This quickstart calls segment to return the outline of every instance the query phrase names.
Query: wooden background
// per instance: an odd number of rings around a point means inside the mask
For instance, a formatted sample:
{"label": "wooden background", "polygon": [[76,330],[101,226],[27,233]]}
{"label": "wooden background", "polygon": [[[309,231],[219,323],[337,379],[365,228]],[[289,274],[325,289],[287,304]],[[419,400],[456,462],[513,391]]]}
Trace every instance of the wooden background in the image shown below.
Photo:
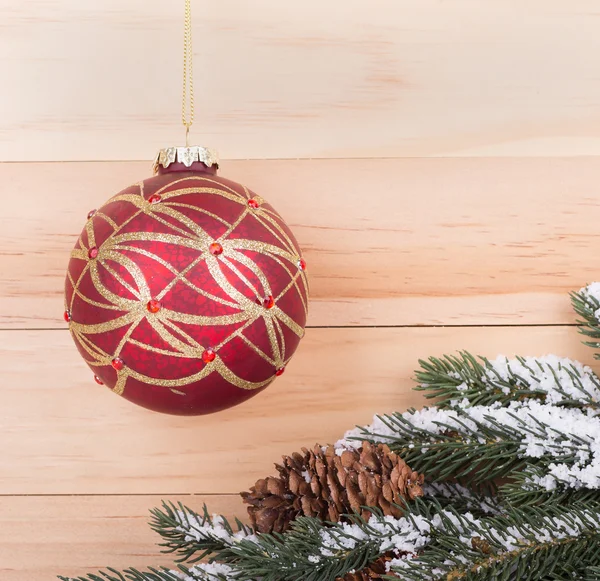
{"label": "wooden background", "polygon": [[198,143],[219,147],[225,160],[220,174],[245,183],[269,200],[289,222],[305,250],[312,287],[310,327],[293,363],[278,383],[245,405],[213,416],[194,418],[166,417],[137,408],[94,384],[72,344],[62,319],[62,287],[69,253],[88,211],[130,183],[151,175],[149,161],[159,147],[179,142],[180,53],[183,3],[154,0],[41,1],[0,0],[0,281],[0,580],[43,581],[58,574],[81,575],[107,565],[119,567],[167,564],[146,524],[149,509],[165,497],[230,515],[245,513],[236,493],[272,471],[272,462],[302,446],[335,441],[347,428],[370,421],[372,414],[421,404],[410,379],[419,358],[467,349],[484,355],[557,353],[591,362],[593,354],[580,344],[566,293],[599,277],[600,169],[600,9],[597,0],[308,0],[295,4],[278,0],[194,0]]}

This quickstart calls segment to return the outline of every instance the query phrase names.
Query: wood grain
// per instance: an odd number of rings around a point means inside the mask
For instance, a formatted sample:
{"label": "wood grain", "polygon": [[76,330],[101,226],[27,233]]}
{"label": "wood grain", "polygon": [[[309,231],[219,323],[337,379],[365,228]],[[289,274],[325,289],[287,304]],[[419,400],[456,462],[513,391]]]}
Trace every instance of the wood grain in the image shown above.
{"label": "wood grain", "polygon": [[[600,19],[596,0],[452,0],[375,0],[366,5],[363,0],[308,1],[292,6],[278,0],[195,2],[195,43],[198,115],[196,135],[207,145],[218,147],[226,158],[446,156],[551,156],[600,154],[600,82],[593,57],[600,51]],[[0,93],[0,160],[146,159],[159,147],[180,142],[181,43],[183,3],[148,0],[81,2],[75,0],[35,1],[1,0],[0,68],[3,89]]]}
{"label": "wood grain", "polygon": [[418,359],[464,349],[494,358],[498,353],[540,355],[551,352],[592,362],[593,352],[582,345],[575,329],[568,327],[506,328],[311,329],[287,371],[275,384],[242,406],[214,415],[192,418],[165,416],[140,409],[95,384],[90,371],[82,363],[66,331],[1,331],[0,342],[4,348],[0,361],[4,381],[0,395],[0,494],[125,494],[234,493],[248,488],[257,479],[273,472],[273,463],[303,446],[333,442],[354,425],[368,423],[374,414],[421,406],[423,396],[410,390]]}
{"label": "wood grain", "polygon": [[[79,576],[111,566],[117,568],[159,566],[173,567],[173,559],[166,555],[161,555],[157,543],[160,538],[147,527],[149,509],[159,506],[163,497],[140,495],[105,497],[0,497],[0,578],[4,581],[48,581],[56,578],[57,574]],[[205,502],[211,511],[228,517],[238,516],[244,519],[245,510],[238,496],[215,495],[211,496],[170,496],[168,500],[179,501],[199,511]]]}
{"label": "wood grain", "polygon": [[267,198],[290,223],[306,253],[312,285],[310,329],[288,371],[276,384],[243,406],[213,416],[193,418],[162,416],[137,408],[94,384],[64,328],[62,291],[67,259],[88,211],[130,183],[150,175],[149,164],[131,160],[151,159],[159,147],[180,143],[181,40],[183,3],[148,0],[85,2],[0,0],[0,160],[0,173],[0,580],[43,581],[57,574],[81,575],[109,565],[120,567],[173,563],[159,553],[147,524],[147,510],[166,497],[231,515],[245,514],[236,493],[273,471],[272,462],[304,445],[332,442],[353,425],[369,422],[372,414],[422,405],[422,396],[410,390],[418,359],[464,348],[483,355],[556,353],[592,362],[593,352],[580,344],[567,294],[599,276],[600,82],[594,60],[600,49],[600,13],[596,0],[391,0],[284,3],[277,0],[194,2],[197,116],[193,140],[219,149],[224,158],[221,174],[244,183]]}
{"label": "wood grain", "polygon": [[[256,161],[225,162],[220,173],[250,186],[274,204],[291,225],[307,255],[311,287],[310,326],[367,325],[435,325],[573,323],[567,292],[593,280],[600,268],[599,247],[600,199],[597,192],[600,181],[600,158],[569,159],[439,159]],[[109,163],[13,164],[0,164],[0,192],[3,202],[0,218],[0,328],[62,328],[64,274],[70,253],[88,211],[128,185],[150,174],[147,163]]]}

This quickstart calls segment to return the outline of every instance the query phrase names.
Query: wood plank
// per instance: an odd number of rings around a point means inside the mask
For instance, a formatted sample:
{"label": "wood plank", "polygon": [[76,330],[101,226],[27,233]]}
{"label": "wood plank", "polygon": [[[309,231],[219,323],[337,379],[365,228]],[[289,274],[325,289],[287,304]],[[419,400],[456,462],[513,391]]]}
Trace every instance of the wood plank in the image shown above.
{"label": "wood plank", "polygon": [[[197,85],[197,134],[229,158],[256,158],[504,155],[548,156],[600,154],[600,83],[593,59],[600,50],[600,23],[596,0],[452,0],[376,0],[367,7],[362,0],[327,2],[308,0],[293,8],[278,0],[198,2],[194,20]],[[182,4],[155,0],[84,2],[65,0],[29,2],[1,0],[0,68],[4,85],[0,97],[0,160],[146,159],[159,147],[181,140],[180,120]]]}
{"label": "wood plank", "polygon": [[0,331],[2,382],[0,402],[0,494],[233,493],[246,489],[258,479],[273,472],[273,464],[285,453],[291,453],[309,444],[333,442],[354,425],[368,423],[375,414],[421,405],[423,396],[411,390],[418,359],[463,349],[494,358],[498,353],[542,355],[549,352],[593,362],[593,351],[581,345],[578,333],[571,327],[537,327],[528,329],[508,327],[496,328],[311,329],[285,374],[271,387],[243,405],[215,415],[192,418],[165,416],[140,409],[95,384],[88,369],[83,365],[66,331]]}
{"label": "wood plank", "polygon": [[[432,159],[256,161],[225,162],[221,174],[248,185],[269,200],[291,224],[307,254],[312,298],[309,323],[314,326],[360,325],[518,324],[574,322],[566,292],[588,283],[600,265],[598,246],[600,158],[549,159]],[[0,179],[3,207],[0,216],[0,328],[62,328],[64,274],[70,252],[89,209],[101,205],[109,196],[150,173],[147,163],[111,163],[17,164],[0,164]]]}
{"label": "wood plank", "polygon": [[[61,575],[83,575],[108,566],[119,568],[157,566],[173,567],[173,559],[161,554],[157,543],[160,538],[147,527],[149,508],[160,506],[161,496],[66,497],[0,497],[0,576],[3,581],[47,581]],[[201,510],[204,503],[214,512],[230,517],[236,515],[244,519],[245,510],[238,496],[217,495],[169,497],[173,501],[181,501],[192,508]]]}

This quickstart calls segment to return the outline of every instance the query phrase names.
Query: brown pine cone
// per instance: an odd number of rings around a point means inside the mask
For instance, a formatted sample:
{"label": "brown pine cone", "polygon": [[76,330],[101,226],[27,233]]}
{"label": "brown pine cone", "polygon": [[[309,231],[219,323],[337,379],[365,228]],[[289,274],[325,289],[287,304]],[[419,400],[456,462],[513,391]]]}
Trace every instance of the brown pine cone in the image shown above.
{"label": "brown pine cone", "polygon": [[407,464],[384,444],[375,445],[365,441],[359,450],[345,450],[338,456],[332,446],[323,448],[317,445],[311,450],[303,448],[301,453],[283,457],[283,465],[276,465],[279,476],[258,480],[249,492],[242,493],[243,501],[249,504],[248,511],[253,526],[259,533],[284,532],[298,515],[310,516],[337,523],[341,514],[360,513],[366,520],[371,514],[361,506],[378,507],[384,514],[398,517],[402,514],[395,504],[402,505],[405,500],[422,496],[423,476],[411,470]]}

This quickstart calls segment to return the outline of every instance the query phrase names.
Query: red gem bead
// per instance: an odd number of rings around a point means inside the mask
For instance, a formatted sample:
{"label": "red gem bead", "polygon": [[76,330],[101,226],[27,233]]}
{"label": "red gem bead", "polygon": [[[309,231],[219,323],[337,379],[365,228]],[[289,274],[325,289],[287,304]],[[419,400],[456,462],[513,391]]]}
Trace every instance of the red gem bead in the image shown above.
{"label": "red gem bead", "polygon": [[104,385],[103,381],[96,375],[94,375],[94,379],[96,383],[100,385]]}
{"label": "red gem bead", "polygon": [[118,358],[114,358],[111,362],[112,367],[116,370],[119,371],[125,366],[124,361],[120,358],[116,357]]}
{"label": "red gem bead", "polygon": [[256,199],[253,198],[248,200],[248,206],[254,209],[255,209],[259,208],[260,204],[259,203]]}
{"label": "red gem bead", "polygon": [[306,270],[307,264],[305,260],[304,259],[300,259],[298,263],[299,268],[304,271]]}
{"label": "red gem bead", "polygon": [[162,199],[162,197],[158,194],[153,194],[148,200],[148,201],[150,204],[154,204],[159,203]]}
{"label": "red gem bead", "polygon": [[273,296],[268,296],[264,301],[263,306],[268,309],[274,308],[273,307],[275,303]]}
{"label": "red gem bead", "polygon": [[204,351],[202,355],[202,360],[203,358],[204,363],[209,363],[215,360],[216,356],[216,354],[214,350],[209,348]]}
{"label": "red gem bead", "polygon": [[94,216],[97,211],[95,208],[88,213],[87,218],[90,219]]}
{"label": "red gem bead", "polygon": [[282,368],[277,369],[276,374],[277,377],[282,376],[285,371],[285,367],[280,367]]}
{"label": "red gem bead", "polygon": [[64,318],[65,322],[69,323],[71,319],[70,312],[67,310],[65,310],[64,313]]}
{"label": "red gem bead", "polygon": [[215,242],[210,245],[209,249],[210,253],[216,256],[222,254],[223,250],[223,249],[222,245],[216,242]]}
{"label": "red gem bead", "polygon": [[93,247],[89,249],[88,253],[88,257],[91,259],[95,259],[98,255],[99,252],[97,247]]}
{"label": "red gem bead", "polygon": [[147,302],[147,310],[152,313],[156,313],[160,310],[162,306],[161,302],[155,299],[153,299]]}

